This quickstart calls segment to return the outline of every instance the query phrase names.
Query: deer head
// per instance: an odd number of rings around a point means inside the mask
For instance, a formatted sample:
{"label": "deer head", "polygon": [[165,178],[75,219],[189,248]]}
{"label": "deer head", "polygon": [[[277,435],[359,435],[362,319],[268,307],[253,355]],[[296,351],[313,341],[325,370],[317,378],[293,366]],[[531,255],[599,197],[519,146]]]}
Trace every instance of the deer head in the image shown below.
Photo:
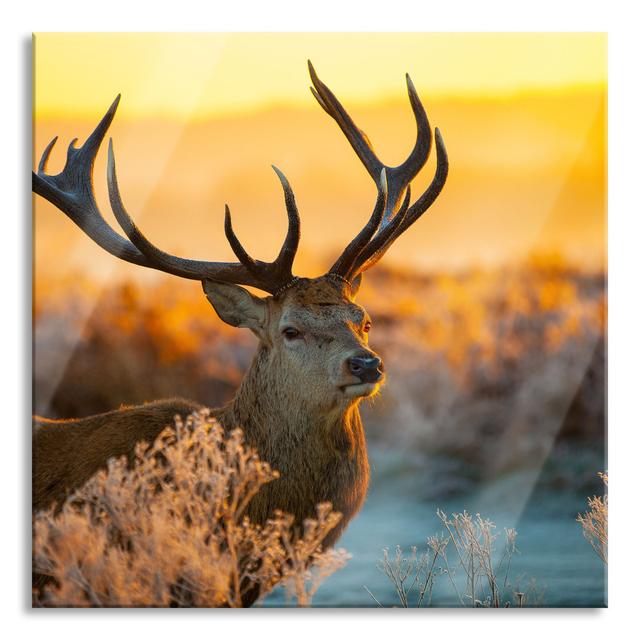
{"label": "deer head", "polygon": [[[442,190],[447,176],[448,162],[443,140],[437,128],[435,132],[437,167],[431,184],[412,205],[410,183],[427,161],[433,140],[427,117],[410,78],[406,76],[409,99],[417,125],[416,143],[408,158],[398,167],[385,166],[376,156],[366,135],[360,131],[332,92],[319,79],[309,61],[313,96],[339,126],[376,184],[377,196],[370,218],[325,275],[317,278],[294,277],[292,268],[300,237],[300,220],[293,192],[283,172],[273,167],[283,187],[289,229],[277,258],[269,263],[253,259],[243,247],[233,229],[229,207],[225,206],[224,232],[239,262],[228,263],[193,260],[170,255],[153,245],[137,227],[123,205],[116,175],[113,142],[109,140],[107,181],[111,208],[126,237],[111,228],[99,211],[94,194],[92,173],[96,154],[117,110],[119,95],[82,147],[70,144],[64,169],[57,175],[46,174],[47,162],[57,137],[46,147],[33,180],[33,191],[54,204],[103,249],[125,261],[202,282],[204,292],[221,319],[232,326],[249,328],[259,339],[262,372],[272,393],[280,394],[282,403],[295,396],[307,412],[340,409],[376,392],[384,380],[382,359],[369,348],[367,340],[371,321],[365,310],[353,301],[361,284],[362,273],[377,263],[394,241],[428,209]],[[247,285],[271,294],[265,298],[256,296],[239,285]]]}

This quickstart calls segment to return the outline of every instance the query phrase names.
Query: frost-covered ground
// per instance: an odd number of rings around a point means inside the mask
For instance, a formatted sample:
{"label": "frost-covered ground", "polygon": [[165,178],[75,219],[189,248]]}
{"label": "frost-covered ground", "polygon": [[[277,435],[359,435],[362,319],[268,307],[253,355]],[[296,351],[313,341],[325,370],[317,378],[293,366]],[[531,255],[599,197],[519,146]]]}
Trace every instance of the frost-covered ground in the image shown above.
{"label": "frost-covered ground", "polygon": [[[413,545],[423,549],[425,538],[443,529],[436,515],[437,508],[450,512],[478,512],[495,523],[497,532],[502,534],[495,543],[499,551],[504,538],[503,527],[515,527],[518,531],[517,543],[520,553],[514,556],[509,574],[511,582],[527,590],[531,580],[535,580],[537,606],[560,607],[598,607],[606,605],[606,573],[602,563],[582,536],[581,528],[575,520],[577,513],[586,509],[586,498],[572,486],[562,483],[554,472],[546,469],[542,477],[535,470],[513,473],[483,485],[472,493],[434,501],[420,499],[422,485],[428,478],[420,469],[407,464],[404,473],[397,471],[403,466],[400,456],[390,465],[388,452],[372,451],[372,480],[367,503],[338,543],[353,555],[346,567],[328,579],[319,589],[313,601],[315,607],[366,607],[377,606],[363,586],[368,588],[384,606],[399,606],[391,584],[375,565],[385,547],[394,548],[396,544],[407,550]],[[434,590],[433,606],[461,606],[446,577],[439,577]],[[287,605],[283,591],[278,589],[263,604],[268,607]],[[581,450],[580,455],[597,465],[596,457]]]}

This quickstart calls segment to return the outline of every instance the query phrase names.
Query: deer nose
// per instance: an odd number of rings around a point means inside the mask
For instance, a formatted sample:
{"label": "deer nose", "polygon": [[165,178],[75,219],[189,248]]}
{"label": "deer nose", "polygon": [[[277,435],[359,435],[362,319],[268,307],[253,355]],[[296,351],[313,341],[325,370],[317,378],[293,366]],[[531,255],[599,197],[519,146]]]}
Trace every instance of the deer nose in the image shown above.
{"label": "deer nose", "polygon": [[347,362],[350,373],[359,378],[364,383],[371,383],[379,381],[383,375],[384,367],[381,358],[369,354],[364,355],[359,355],[349,358]]}

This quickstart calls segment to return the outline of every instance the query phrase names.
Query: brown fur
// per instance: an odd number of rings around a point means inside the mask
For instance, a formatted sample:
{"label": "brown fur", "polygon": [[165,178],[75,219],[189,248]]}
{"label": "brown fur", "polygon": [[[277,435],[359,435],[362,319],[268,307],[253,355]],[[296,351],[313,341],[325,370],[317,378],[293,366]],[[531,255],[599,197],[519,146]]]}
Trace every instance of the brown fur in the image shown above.
{"label": "brown fur", "polygon": [[[315,505],[328,500],[343,516],[341,523],[325,542],[332,545],[365,500],[369,474],[364,432],[358,408],[361,397],[346,396],[342,386],[357,383],[345,367],[346,358],[359,351],[369,351],[363,325],[367,317],[365,311],[354,303],[349,285],[330,276],[311,280],[301,280],[277,298],[257,299],[235,285],[225,285],[222,295],[214,282],[204,286],[208,297],[222,318],[238,326],[248,326],[260,339],[258,350],[233,400],[225,406],[212,411],[226,430],[241,427],[248,443],[257,449],[261,457],[280,472],[281,477],[263,488],[250,505],[250,518],[262,523],[276,508],[292,514],[298,523],[315,514]],[[68,493],[82,485],[112,457],[126,455],[131,459],[136,443],[153,441],[165,426],[173,424],[175,414],[184,416],[201,408],[197,403],[172,398],[81,419],[56,421],[36,418],[33,439],[33,510],[39,510],[64,500]],[[297,326],[305,337],[288,344],[282,333],[283,324]],[[234,299],[232,309],[228,299],[241,294],[241,298]]]}
{"label": "brown fur", "polygon": [[157,401],[134,407],[126,407],[113,411],[80,419],[68,420],[50,420],[36,416],[34,420],[33,445],[32,507],[35,512],[48,507],[53,503],[61,504],[70,492],[80,487],[100,469],[105,467],[108,459],[125,455],[132,459],[136,444],[143,441],[153,442],[165,426],[172,424],[176,414],[187,415],[203,407],[197,403],[179,399]]}

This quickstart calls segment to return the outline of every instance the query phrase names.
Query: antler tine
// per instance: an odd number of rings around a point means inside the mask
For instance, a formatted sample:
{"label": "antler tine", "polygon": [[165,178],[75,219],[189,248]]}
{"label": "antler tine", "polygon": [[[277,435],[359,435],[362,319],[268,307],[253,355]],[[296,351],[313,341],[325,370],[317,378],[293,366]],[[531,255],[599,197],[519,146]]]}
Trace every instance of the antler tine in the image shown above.
{"label": "antler tine", "polygon": [[282,185],[285,197],[285,204],[288,216],[288,231],[278,256],[271,264],[254,260],[246,251],[240,242],[232,227],[231,216],[228,205],[225,205],[225,234],[235,254],[243,265],[252,273],[259,276],[260,272],[269,272],[272,278],[280,283],[276,290],[293,279],[292,267],[299,243],[300,237],[300,219],[294,194],[286,177],[276,166],[272,165]]}
{"label": "antler tine", "polygon": [[[372,242],[365,252],[361,257],[365,259],[358,271],[351,276],[369,269],[379,261],[394,241],[422,216],[433,203],[441,192],[447,179],[449,166],[448,157],[442,136],[437,127],[435,131],[437,164],[435,175],[427,189],[419,199],[406,210],[406,214],[390,232],[384,240],[376,244]],[[404,200],[408,206],[408,198]],[[399,213],[394,220],[399,217]]]}
{"label": "antler tine", "polygon": [[147,266],[147,261],[138,249],[111,228],[101,215],[96,202],[93,187],[93,167],[98,149],[115,115],[120,98],[119,94],[83,146],[78,148],[74,146],[77,139],[73,140],[69,146],[65,166],[58,175],[47,175],[46,170],[51,152],[57,140],[57,135],[45,148],[38,166],[38,173],[32,172],[32,188],[35,193],[45,198],[62,211],[97,244],[113,255],[131,263]]}
{"label": "antler tine", "polygon": [[310,60],[307,61],[310,75],[314,88],[311,88],[312,93],[326,112],[337,122],[370,175],[376,182],[384,166],[374,153],[368,141],[331,91],[318,77]]}
{"label": "antler tine", "polygon": [[[152,244],[140,230],[125,209],[118,186],[112,140],[109,140],[107,174],[108,190],[112,210],[116,219],[131,242],[148,260],[149,266],[184,278],[200,280],[206,277],[226,281],[238,281],[239,276],[245,284],[255,284],[254,280],[244,273],[244,266],[231,263],[210,263],[180,258],[167,253]],[[252,283],[243,281],[252,280]]]}
{"label": "antler tine", "polygon": [[81,147],[75,147],[76,138],[69,145],[65,166],[62,172],[56,175],[45,174],[49,157],[57,139],[53,139],[46,147],[38,165],[38,172],[33,174],[33,191],[51,202],[83,230],[94,242],[113,255],[129,262],[173,274],[185,278],[198,280],[209,279],[252,286],[273,294],[293,279],[291,268],[298,245],[300,224],[293,193],[284,175],[276,169],[284,190],[289,222],[289,231],[279,255],[273,263],[267,263],[253,260],[242,247],[233,231],[228,206],[225,215],[225,233],[240,263],[214,262],[185,259],[166,253],[151,243],[134,223],[123,204],[117,181],[113,143],[109,141],[107,169],[107,178],[110,202],[115,217],[128,239],[113,230],[98,209],[93,186],[93,168],[96,155],[116,112],[120,97],[118,96],[96,128]]}
{"label": "antler tine", "polygon": [[155,268],[190,279],[209,279],[248,285],[273,293],[293,279],[291,268],[299,240],[299,218],[293,193],[286,178],[280,171],[275,169],[283,185],[289,221],[289,229],[279,255],[274,262],[268,263],[255,260],[247,253],[233,230],[229,207],[225,204],[225,234],[234,252],[240,263],[207,262],[181,258],[165,252],[151,243],[135,224],[123,205],[117,181],[112,141],[110,139],[108,161],[108,184],[111,207],[118,222],[129,239],[149,260]]}
{"label": "antler tine", "polygon": [[406,74],[407,89],[417,128],[416,141],[413,149],[406,160],[395,168],[383,164],[375,153],[367,135],[357,127],[352,119],[339,101],[331,91],[319,78],[311,62],[307,61],[313,86],[311,92],[322,107],[338,124],[367,170],[378,186],[378,180],[383,167],[386,171],[388,186],[387,207],[384,218],[392,217],[407,185],[417,174],[427,161],[432,143],[431,132],[427,116],[410,77]]}
{"label": "antler tine", "polygon": [[351,279],[361,272],[365,270],[361,265],[368,264],[370,258],[382,250],[383,254],[396,236],[397,231],[404,221],[408,210],[411,197],[411,189],[409,184],[406,190],[404,199],[402,204],[395,216],[390,220],[382,223],[381,227],[376,235],[361,253],[350,271],[347,275],[347,279]]}
{"label": "antler tine", "polygon": [[346,277],[360,255],[364,250],[380,226],[386,208],[388,193],[388,187],[386,175],[386,171],[383,167],[381,171],[380,182],[377,199],[371,217],[367,223],[359,233],[351,242],[328,272],[333,273]]}
{"label": "antler tine", "polygon": [[[40,160],[38,167],[38,174],[45,174],[50,154],[54,146],[58,139],[58,136],[55,136],[49,143],[45,148]],[[40,176],[36,174],[36,177],[40,177]]]}
{"label": "antler tine", "polygon": [[224,225],[225,235],[234,253],[241,263],[251,272],[256,272],[258,268],[256,262],[246,251],[233,230],[230,210],[227,204],[225,204],[225,218]]}
{"label": "antler tine", "polygon": [[274,164],[272,167],[279,179],[284,192],[285,200],[285,205],[288,217],[288,231],[281,249],[275,263],[279,265],[282,275],[291,278],[293,262],[297,251],[300,239],[300,218],[295,200],[295,196],[285,175]]}
{"label": "antler tine", "polygon": [[408,158],[395,170],[400,177],[408,184],[418,173],[426,163],[430,154],[432,142],[431,130],[427,115],[413,83],[407,72],[406,77],[407,89],[410,102],[416,120],[417,128],[416,141],[413,149]]}
{"label": "antler tine", "polygon": [[436,157],[437,161],[436,170],[434,177],[428,188],[423,194],[414,204],[409,207],[407,214],[403,222],[399,227],[393,239],[400,235],[420,217],[433,203],[439,195],[444,187],[448,176],[449,166],[448,156],[444,142],[440,131],[436,126],[435,130],[436,148]]}
{"label": "antler tine", "polygon": [[[413,149],[405,161],[396,167],[389,167],[383,164],[375,154],[367,137],[355,124],[344,108],[327,86],[321,82],[309,60],[309,70],[313,86],[312,93],[322,107],[338,124],[379,189],[378,175],[386,176],[386,205],[379,224],[373,234],[369,236],[364,247],[358,246],[371,221],[348,247],[329,272],[351,279],[377,262],[397,237],[419,218],[438,196],[444,185],[448,170],[448,163],[443,141],[439,132],[436,128],[437,164],[436,174],[430,186],[414,205],[410,206],[410,183],[427,161],[431,150],[432,136],[427,116],[410,76],[406,74],[407,91],[417,127],[416,140]],[[353,255],[356,245],[360,249]],[[403,203],[399,205],[404,193]]]}

